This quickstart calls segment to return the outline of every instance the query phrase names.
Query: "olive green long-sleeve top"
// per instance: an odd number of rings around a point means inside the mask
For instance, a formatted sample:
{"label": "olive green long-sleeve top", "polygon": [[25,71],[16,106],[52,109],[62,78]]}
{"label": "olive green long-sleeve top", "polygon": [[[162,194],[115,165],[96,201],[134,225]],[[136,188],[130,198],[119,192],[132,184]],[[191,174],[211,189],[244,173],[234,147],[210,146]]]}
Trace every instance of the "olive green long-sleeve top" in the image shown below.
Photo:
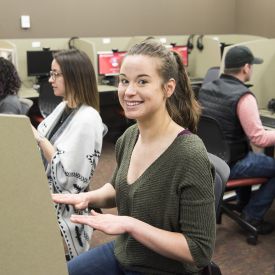
{"label": "olive green long-sleeve top", "polygon": [[214,175],[206,150],[201,140],[194,134],[179,135],[160,157],[154,161],[140,177],[132,184],[127,184],[127,176],[131,155],[139,133],[136,124],[128,129],[118,141],[116,145],[117,168],[112,179],[112,183],[116,190],[116,201],[119,215],[131,216],[158,228],[174,232],[181,232],[185,237],[196,265],[185,262],[181,262],[167,258],[149,249],[137,241],[128,234],[122,234],[115,241],[115,255],[121,265],[129,269],[149,274],[198,274],[201,269],[209,263],[213,252],[215,239],[215,226],[214,185],[213,181]]}

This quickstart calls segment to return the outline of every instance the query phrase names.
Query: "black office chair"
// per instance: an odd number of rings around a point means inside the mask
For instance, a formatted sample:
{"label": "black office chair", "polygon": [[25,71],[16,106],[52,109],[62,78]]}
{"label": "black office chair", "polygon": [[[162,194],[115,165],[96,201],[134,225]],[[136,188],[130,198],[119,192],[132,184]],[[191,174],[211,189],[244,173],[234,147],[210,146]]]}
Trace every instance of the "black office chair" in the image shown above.
{"label": "black office chair", "polygon": [[207,72],[203,80],[202,86],[203,85],[207,83],[210,82],[219,78],[220,71],[220,67],[218,66],[213,66],[215,67],[210,67]]}
{"label": "black office chair", "polygon": [[31,114],[31,118],[32,124],[36,127],[47,117],[62,100],[62,97],[58,97],[54,95],[54,93],[53,89],[48,81],[48,78],[44,78],[46,79],[39,80],[39,90],[38,88],[39,95],[38,100],[36,105],[35,103],[35,110],[36,111]]}
{"label": "black office chair", "polygon": [[41,80],[39,84],[40,84],[39,93],[38,104],[41,114],[43,117],[43,118],[47,117],[62,100],[62,97],[55,96],[54,93],[53,89],[51,85],[48,81],[48,79],[43,79],[45,80]]}
{"label": "black office chair", "polygon": [[220,215],[220,211],[222,203],[224,193],[226,185],[227,182],[230,174],[230,169],[227,163],[222,159],[214,154],[208,153],[208,156],[210,161],[213,165],[215,168],[215,184],[214,188],[215,196],[215,203],[216,217],[217,221]]}
{"label": "black office chair", "polygon": [[[220,212],[221,205],[224,192],[226,183],[228,179],[230,172],[229,166],[227,165],[225,161],[218,157],[208,152],[208,156],[210,161],[213,165],[215,168],[215,184],[214,189],[215,197],[215,201],[216,219],[218,219]],[[208,266],[203,269],[202,274],[203,275],[220,275],[222,274],[220,269],[218,265],[212,261],[211,261]]]}
{"label": "black office chair", "polygon": [[230,160],[230,152],[229,147],[226,142],[223,136],[223,133],[217,121],[214,119],[210,117],[202,115],[199,122],[198,127],[197,133],[204,143],[205,146],[208,152],[213,154],[224,160],[228,164]]}
{"label": "black office chair", "polygon": [[48,81],[48,79],[44,79],[39,82],[39,91],[38,104],[40,112],[43,117],[43,118],[47,117],[62,100],[62,97],[55,96],[53,89],[51,85]]}
{"label": "black office chair", "polygon": [[[229,146],[226,142],[223,133],[219,124],[215,119],[207,116],[202,115],[199,122],[198,126],[198,130],[197,134],[203,141],[206,147],[207,151],[221,158],[226,162],[229,163],[230,159],[230,153]],[[227,199],[223,199],[221,206],[220,216],[218,218],[218,223],[221,223],[221,219],[223,212],[227,215],[241,226],[245,230],[248,232],[247,241],[250,244],[257,245],[258,234],[257,229],[249,223],[243,219],[234,202],[236,199],[236,195]],[[268,179],[259,177],[257,178],[249,178],[231,179],[227,181],[226,185],[225,192],[235,190],[240,187],[256,185],[265,183]]]}

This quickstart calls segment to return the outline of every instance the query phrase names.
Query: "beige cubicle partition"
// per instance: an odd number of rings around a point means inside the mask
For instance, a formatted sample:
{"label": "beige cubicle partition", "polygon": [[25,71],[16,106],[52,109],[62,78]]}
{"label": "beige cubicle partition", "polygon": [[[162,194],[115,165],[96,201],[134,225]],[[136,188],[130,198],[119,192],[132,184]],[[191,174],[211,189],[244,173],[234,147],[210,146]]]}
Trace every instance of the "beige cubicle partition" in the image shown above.
{"label": "beige cubicle partition", "polygon": [[174,43],[177,45],[186,45],[189,36],[187,35],[152,35],[148,36],[133,36],[129,41],[127,47],[127,49],[130,49],[134,44],[139,43],[146,39],[147,38],[151,37],[159,41],[164,44],[169,45],[173,43]]}
{"label": "beige cubicle partition", "polygon": [[[240,43],[233,46],[238,45],[244,45],[251,49],[254,55],[263,59],[264,60],[263,64],[253,66],[253,73],[250,82],[253,86],[251,89],[255,95],[260,109],[266,109],[268,101],[272,98],[275,98],[275,39],[260,39],[262,40],[257,40]],[[233,45],[225,48],[225,54]],[[224,58],[223,58],[221,66],[223,70],[224,64]]]}
{"label": "beige cubicle partition", "polygon": [[89,57],[91,60],[93,64],[95,71],[97,67],[96,51],[95,46],[95,45],[90,39],[86,38],[78,38],[80,39],[75,39],[73,43],[73,46],[80,50],[84,51]]}
{"label": "beige cubicle partition", "polygon": [[132,36],[128,42],[128,43],[126,47],[127,51],[128,50],[133,46],[138,43],[142,42],[143,41],[147,38],[150,37],[155,37],[152,35],[153,36],[149,35],[151,36]]}
{"label": "beige cubicle partition", "polygon": [[16,51],[16,47],[13,43],[8,40],[0,40],[0,57],[6,58],[7,59],[13,63],[16,68],[18,68],[18,65]]}
{"label": "beige cubicle partition", "polygon": [[0,198],[0,217],[1,221],[0,248],[0,274],[7,275],[68,275],[67,270],[62,239],[58,225],[55,211],[51,197],[47,180],[39,151],[32,132],[30,123],[28,118],[24,116],[8,115],[0,115],[0,134],[1,138],[0,149],[0,183],[1,187]]}
{"label": "beige cubicle partition", "polygon": [[196,35],[193,40],[193,49],[192,49],[190,54],[189,55],[189,59],[188,72],[190,76],[191,77],[200,78],[204,78],[205,75],[209,68],[216,66],[220,66],[221,59],[220,48],[220,43],[216,40],[210,37],[205,36],[201,38],[202,46],[203,44],[203,49],[201,50],[197,48],[197,41],[198,37]]}
{"label": "beige cubicle partition", "polygon": [[214,35],[207,35],[207,37],[210,37],[215,39],[220,42],[228,44],[234,44],[246,42],[258,40],[265,39],[269,39],[261,36],[257,36],[244,34],[216,34]]}
{"label": "beige cubicle partition", "polygon": [[94,44],[95,48],[95,52],[100,51],[111,51],[114,49],[120,51],[125,51],[129,48],[127,48],[128,44],[131,39],[131,37],[85,37],[87,38],[82,38],[86,41],[92,42]]}

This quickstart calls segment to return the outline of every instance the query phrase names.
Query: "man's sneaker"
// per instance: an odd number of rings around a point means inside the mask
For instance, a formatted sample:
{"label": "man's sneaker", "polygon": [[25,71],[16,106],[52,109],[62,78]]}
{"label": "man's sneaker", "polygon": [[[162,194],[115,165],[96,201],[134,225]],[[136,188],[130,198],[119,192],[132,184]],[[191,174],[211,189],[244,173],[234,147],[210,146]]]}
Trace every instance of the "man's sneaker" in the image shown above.
{"label": "man's sneaker", "polygon": [[263,220],[248,219],[244,213],[241,214],[242,219],[243,219],[249,223],[257,229],[258,234],[264,235],[272,233],[273,229],[274,231],[274,226],[270,223]]}

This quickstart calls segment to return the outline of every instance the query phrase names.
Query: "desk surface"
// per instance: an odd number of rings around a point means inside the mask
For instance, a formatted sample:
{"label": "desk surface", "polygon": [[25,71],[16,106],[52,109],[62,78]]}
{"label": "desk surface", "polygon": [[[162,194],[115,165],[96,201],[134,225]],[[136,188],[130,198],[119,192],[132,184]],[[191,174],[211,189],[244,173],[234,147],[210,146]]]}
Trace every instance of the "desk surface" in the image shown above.
{"label": "desk surface", "polygon": [[39,93],[38,95],[38,91],[32,88],[28,88],[24,86],[22,86],[19,91],[19,97],[26,98],[33,98],[38,97]]}
{"label": "desk surface", "polygon": [[260,109],[259,111],[260,115],[265,116],[266,116],[270,117],[275,118],[275,113],[272,112],[266,109]]}
{"label": "desk surface", "polygon": [[[275,119],[275,113],[272,112],[266,109],[260,109],[259,112],[260,116],[270,117],[271,118]],[[271,127],[270,127],[263,125],[266,130],[275,130],[275,128]]]}
{"label": "desk surface", "polygon": [[98,91],[101,92],[115,92],[117,91],[117,87],[116,86],[104,85],[98,85]]}
{"label": "desk surface", "polygon": [[196,85],[196,84],[200,84],[200,86],[203,82],[203,78],[197,77],[189,77],[190,79],[191,84]]}
{"label": "desk surface", "polygon": [[[22,86],[19,91],[19,97],[28,98],[34,98],[39,96],[39,95],[38,91],[31,87],[27,87],[23,85]],[[117,87],[113,86],[105,85],[98,85],[98,90],[100,93],[103,92],[115,92],[117,91]]]}

